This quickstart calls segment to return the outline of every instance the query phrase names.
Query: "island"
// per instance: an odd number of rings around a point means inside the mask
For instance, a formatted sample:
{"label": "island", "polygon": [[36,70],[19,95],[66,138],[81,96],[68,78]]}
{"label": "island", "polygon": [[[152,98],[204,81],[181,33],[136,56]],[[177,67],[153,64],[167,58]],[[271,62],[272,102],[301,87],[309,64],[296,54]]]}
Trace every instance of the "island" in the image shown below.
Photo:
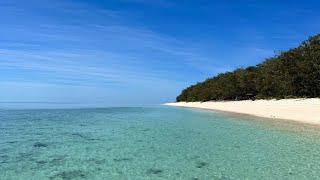
{"label": "island", "polygon": [[186,88],[182,92],[176,99],[176,103],[168,103],[167,105],[210,109],[247,114],[275,119],[284,119],[300,121],[309,123],[320,124],[320,34],[308,38],[297,47],[278,53],[273,57],[267,58],[262,63],[244,68],[238,68],[231,72],[222,73]]}

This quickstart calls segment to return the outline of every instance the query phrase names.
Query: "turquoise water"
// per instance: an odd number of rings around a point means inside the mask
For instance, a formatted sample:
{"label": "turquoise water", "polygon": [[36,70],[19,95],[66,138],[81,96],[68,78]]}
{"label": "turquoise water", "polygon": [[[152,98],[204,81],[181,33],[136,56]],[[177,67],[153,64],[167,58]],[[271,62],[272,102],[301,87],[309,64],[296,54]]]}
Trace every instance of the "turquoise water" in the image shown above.
{"label": "turquoise water", "polygon": [[142,107],[92,109],[0,110],[0,179],[106,179],[110,180],[125,179],[139,180],[176,179],[186,180],[227,179],[315,179],[320,178],[320,139],[319,128],[281,121],[277,122],[254,118],[238,116],[210,111],[202,110],[160,106]]}

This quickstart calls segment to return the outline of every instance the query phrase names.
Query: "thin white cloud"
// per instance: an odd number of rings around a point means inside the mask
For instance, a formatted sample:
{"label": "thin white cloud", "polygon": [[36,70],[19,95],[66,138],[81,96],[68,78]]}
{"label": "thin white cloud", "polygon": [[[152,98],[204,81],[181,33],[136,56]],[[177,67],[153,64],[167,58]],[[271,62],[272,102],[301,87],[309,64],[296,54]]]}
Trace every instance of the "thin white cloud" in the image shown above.
{"label": "thin white cloud", "polygon": [[[148,27],[126,22],[126,12],[119,12],[76,3],[66,3],[47,0],[34,8],[31,2],[26,9],[21,9],[21,5],[15,4],[0,8],[14,13],[6,15],[8,19],[12,18],[16,21],[5,20],[6,26],[0,29],[3,38],[0,42],[0,71],[7,72],[0,80],[5,81],[9,80],[18,84],[20,82],[34,84],[51,84],[59,86],[102,87],[115,87],[114,92],[118,86],[123,89],[136,87],[154,89],[169,89],[173,91],[200,80],[206,77],[231,68],[216,62],[212,56],[212,51],[209,55],[204,51],[199,50],[194,43],[162,34],[149,29]],[[37,14],[39,9],[43,11],[48,10],[49,14]],[[191,72],[198,76],[185,76]],[[61,15],[52,17],[51,13]],[[34,76],[28,78],[25,74]]]}

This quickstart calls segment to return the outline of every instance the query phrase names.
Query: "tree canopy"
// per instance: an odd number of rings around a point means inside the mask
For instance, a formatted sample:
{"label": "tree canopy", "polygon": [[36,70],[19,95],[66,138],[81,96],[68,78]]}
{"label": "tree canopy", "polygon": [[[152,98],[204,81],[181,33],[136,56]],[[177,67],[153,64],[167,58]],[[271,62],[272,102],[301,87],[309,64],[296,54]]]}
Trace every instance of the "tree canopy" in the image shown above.
{"label": "tree canopy", "polygon": [[289,49],[288,51],[281,52],[274,57],[268,58],[258,65],[245,68],[238,68],[231,72],[227,72],[219,74],[217,76],[209,78],[203,82],[200,82],[185,89],[182,92],[176,99],[178,102],[183,101],[191,102],[196,101],[223,100],[245,99],[249,93],[259,99],[264,99],[275,98],[279,99],[283,98],[300,97],[320,97],[320,34],[318,34],[301,43],[298,47]]}

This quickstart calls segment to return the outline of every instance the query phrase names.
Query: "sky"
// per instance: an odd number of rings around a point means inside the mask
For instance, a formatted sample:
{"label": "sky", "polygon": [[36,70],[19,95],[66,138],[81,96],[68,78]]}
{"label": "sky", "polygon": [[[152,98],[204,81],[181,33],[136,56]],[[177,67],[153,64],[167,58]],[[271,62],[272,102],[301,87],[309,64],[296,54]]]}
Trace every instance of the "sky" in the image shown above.
{"label": "sky", "polygon": [[307,38],[320,32],[320,1],[254,0],[218,0],[104,0],[0,0],[0,102],[48,102],[71,103],[101,103],[112,106],[143,104],[159,104],[174,101],[176,96],[186,87],[222,72],[231,71],[236,68],[257,64],[281,51],[294,47]]}

